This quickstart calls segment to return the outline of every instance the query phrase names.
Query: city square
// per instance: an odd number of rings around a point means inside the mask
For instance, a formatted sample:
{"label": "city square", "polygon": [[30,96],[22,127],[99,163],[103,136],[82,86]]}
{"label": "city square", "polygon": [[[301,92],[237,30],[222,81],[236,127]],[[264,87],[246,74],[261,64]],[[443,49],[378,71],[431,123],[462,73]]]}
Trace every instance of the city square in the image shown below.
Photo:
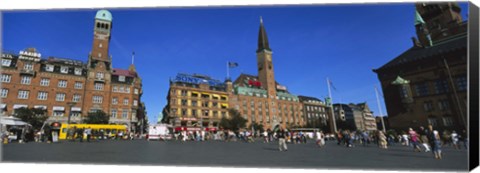
{"label": "city square", "polygon": [[[300,6],[227,8],[105,9],[9,12],[5,13],[5,46],[1,55],[0,136],[3,162],[82,164],[286,168],[311,169],[411,170],[432,171],[466,171],[468,167],[468,152],[463,145],[474,139],[469,137],[467,65],[468,33],[468,4],[464,2],[443,2],[437,3],[376,4],[335,6],[310,5]],[[293,144],[290,140],[307,142]]]}
{"label": "city square", "polygon": [[178,141],[157,141],[134,140],[130,141],[117,141],[73,142],[63,142],[50,144],[44,143],[8,144],[3,146],[3,162],[41,163],[80,164],[129,165],[185,166],[216,167],[274,168],[319,169],[343,169],[366,170],[393,170],[434,171],[467,171],[468,154],[466,149],[456,150],[451,147],[445,146],[443,150],[445,157],[441,160],[434,159],[432,152],[414,152],[412,147],[403,146],[397,143],[387,149],[380,149],[373,143],[366,146],[358,145],[352,148],[337,145],[335,141],[327,141],[326,147],[320,148],[315,145],[315,141],[310,140],[305,144],[288,144],[288,151],[279,152],[277,142],[264,143],[259,139],[255,143],[214,141],[195,142],[191,141],[182,142]]}

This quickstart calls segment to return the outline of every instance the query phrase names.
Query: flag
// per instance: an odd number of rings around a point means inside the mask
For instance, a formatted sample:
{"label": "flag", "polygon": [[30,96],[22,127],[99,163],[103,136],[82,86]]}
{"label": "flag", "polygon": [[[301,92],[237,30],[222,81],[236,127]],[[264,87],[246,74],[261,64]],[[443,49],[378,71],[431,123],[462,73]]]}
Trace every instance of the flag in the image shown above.
{"label": "flag", "polygon": [[228,66],[231,68],[237,67],[238,65],[238,63],[234,62],[228,62]]}
{"label": "flag", "polygon": [[333,84],[331,80],[329,80],[329,82],[332,88],[336,91],[336,89]]}

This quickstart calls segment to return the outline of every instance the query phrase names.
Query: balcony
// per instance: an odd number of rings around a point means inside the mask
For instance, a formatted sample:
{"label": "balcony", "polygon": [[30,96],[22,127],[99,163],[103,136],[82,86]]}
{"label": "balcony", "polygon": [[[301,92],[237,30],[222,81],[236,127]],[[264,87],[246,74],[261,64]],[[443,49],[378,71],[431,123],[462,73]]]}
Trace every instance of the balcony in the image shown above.
{"label": "balcony", "polygon": [[20,69],[20,74],[29,75],[34,76],[35,75],[35,71],[34,70],[30,70],[22,69],[21,71]]}

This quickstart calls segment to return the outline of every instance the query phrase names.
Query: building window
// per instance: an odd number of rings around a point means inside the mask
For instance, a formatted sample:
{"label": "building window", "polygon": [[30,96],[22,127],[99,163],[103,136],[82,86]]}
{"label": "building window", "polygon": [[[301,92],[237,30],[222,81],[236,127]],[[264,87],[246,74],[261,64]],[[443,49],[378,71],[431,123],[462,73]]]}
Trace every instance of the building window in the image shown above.
{"label": "building window", "polygon": [[429,117],[431,118],[428,118],[428,124],[433,125],[431,126],[435,127],[439,124],[437,124],[437,119],[433,117]]}
{"label": "building window", "polygon": [[46,66],[45,70],[49,72],[53,72],[54,70],[54,65],[46,65]]}
{"label": "building window", "polygon": [[1,98],[6,98],[8,95],[8,89],[2,88],[1,91]]}
{"label": "building window", "polygon": [[221,112],[221,116],[223,116],[220,118],[226,117],[226,112]]}
{"label": "building window", "polygon": [[33,70],[33,64],[31,63],[25,63],[24,66],[24,70],[30,71]]}
{"label": "building window", "polygon": [[400,97],[403,98],[409,98],[408,89],[409,85],[403,85],[401,86],[400,87]]}
{"label": "building window", "polygon": [[29,85],[31,82],[31,78],[32,80],[31,76],[21,76],[21,84],[24,84]]}
{"label": "building window", "polygon": [[138,105],[138,101],[136,100],[133,101],[133,106],[137,106]]}
{"label": "building window", "polygon": [[113,91],[114,92],[118,92],[118,86],[113,86],[112,92]]}
{"label": "building window", "polygon": [[2,74],[1,78],[1,82],[6,83],[10,83],[11,79],[11,75],[7,74]]}
{"label": "building window", "polygon": [[82,69],[80,68],[75,68],[75,72],[74,70],[75,75],[82,75]]}
{"label": "building window", "polygon": [[95,83],[94,85],[94,89],[97,90],[103,90],[104,86],[104,84],[102,83]]}
{"label": "building window", "polygon": [[42,78],[40,82],[40,85],[43,86],[49,86],[50,79],[46,78]]}
{"label": "building window", "polygon": [[123,93],[124,91],[124,87],[122,86],[120,86],[118,91]]}
{"label": "building window", "polygon": [[181,96],[187,96],[187,91],[185,90],[181,90]]}
{"label": "building window", "polygon": [[125,76],[119,76],[118,79],[120,82],[125,82]]}
{"label": "building window", "polygon": [[440,100],[438,103],[439,109],[443,111],[448,110],[449,110],[449,104],[448,100]]}
{"label": "building window", "polygon": [[2,59],[2,66],[4,66],[9,67],[11,64],[11,60],[9,59]]}
{"label": "building window", "polygon": [[186,116],[187,114],[187,110],[185,109],[181,109],[181,114],[182,116]]}
{"label": "building window", "polygon": [[67,81],[65,80],[60,80],[58,83],[58,87],[62,88],[66,88],[67,86]]}
{"label": "building window", "polygon": [[18,93],[18,99],[28,99],[29,95],[29,91],[21,90],[19,90]]}
{"label": "building window", "polygon": [[102,54],[100,53],[98,53],[98,57],[101,58],[102,56]]}
{"label": "building window", "polygon": [[56,96],[56,101],[64,101],[65,99],[65,93],[57,93]]}
{"label": "building window", "polygon": [[82,89],[83,87],[83,83],[79,82],[75,82],[75,86],[74,84],[75,89]]}
{"label": "building window", "polygon": [[37,99],[40,100],[47,100],[48,96],[48,93],[43,91],[39,91],[38,94]]}
{"label": "building window", "polygon": [[431,101],[427,101],[423,103],[424,107],[424,111],[426,112],[430,112],[434,110],[433,105]]}
{"label": "building window", "polygon": [[192,116],[196,117],[197,115],[197,111],[198,110],[194,109],[192,111]]}
{"label": "building window", "polygon": [[456,77],[456,82],[457,90],[459,91],[463,91],[467,90],[467,81],[466,76],[461,76],[457,78]]}
{"label": "building window", "polygon": [[128,87],[125,88],[126,92],[126,93],[130,93],[130,88]]}
{"label": "building window", "polygon": [[117,110],[112,110],[111,113],[111,118],[117,118]]}
{"label": "building window", "polygon": [[447,80],[439,80],[435,81],[435,90],[436,94],[440,94],[448,92],[449,89]]}
{"label": "building window", "polygon": [[112,104],[116,105],[117,103],[118,105],[118,98],[114,97],[112,99]]}
{"label": "building window", "polygon": [[139,91],[136,87],[134,90],[134,94],[139,94]]}
{"label": "building window", "polygon": [[442,118],[444,126],[450,127],[454,125],[452,117],[448,116],[446,117],[444,117]]}
{"label": "building window", "polygon": [[196,107],[197,105],[197,101],[191,101],[192,106]]}
{"label": "building window", "polygon": [[123,103],[124,105],[128,105],[129,99],[124,99]]}
{"label": "building window", "polygon": [[127,119],[128,117],[128,109],[123,109],[122,113],[122,117],[123,119]]}
{"label": "building window", "polygon": [[68,73],[68,67],[64,66],[61,66],[60,72],[65,74]]}
{"label": "building window", "polygon": [[103,101],[103,97],[101,96],[93,96],[93,103],[102,103]]}
{"label": "building window", "polygon": [[79,94],[74,94],[73,98],[72,99],[73,102],[79,102],[81,99],[81,95]]}
{"label": "building window", "polygon": [[53,111],[53,116],[56,117],[63,117],[64,116],[64,112],[62,111]]}
{"label": "building window", "polygon": [[203,110],[203,116],[209,116],[209,111],[207,110]]}
{"label": "building window", "polygon": [[96,78],[99,79],[103,79],[104,77],[104,73],[100,72],[97,72],[96,74]]}

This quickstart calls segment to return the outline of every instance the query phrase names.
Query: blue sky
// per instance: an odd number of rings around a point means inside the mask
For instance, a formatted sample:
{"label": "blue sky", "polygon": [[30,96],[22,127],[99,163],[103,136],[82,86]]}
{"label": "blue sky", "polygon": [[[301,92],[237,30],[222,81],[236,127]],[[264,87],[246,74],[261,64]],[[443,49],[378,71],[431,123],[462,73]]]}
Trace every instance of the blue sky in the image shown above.
{"label": "blue sky", "polygon": [[[144,93],[141,99],[146,103],[148,115],[151,122],[155,121],[159,113],[167,103],[166,96],[169,85],[169,79],[179,73],[201,73],[223,81],[226,76],[226,61],[239,62],[239,67],[230,70],[230,75],[235,78],[242,73],[257,75],[256,52],[260,16],[262,16],[273,54],[273,59],[276,81],[288,87],[290,93],[317,97],[322,99],[328,95],[326,76],[331,79],[336,89],[332,91],[333,102],[352,103],[367,102],[375,115],[379,114],[375,95],[374,86],[380,87],[378,78],[372,69],[380,67],[412,46],[411,36],[415,36],[414,21],[414,5],[410,3],[402,4],[366,4],[299,6],[275,6],[195,8],[153,8],[131,9],[107,9],[113,14],[113,27],[110,48],[114,67],[127,69],[131,62],[131,53],[135,50],[135,65],[143,80]],[[53,56],[81,60],[86,62],[92,45],[94,16],[97,10],[58,10],[44,11],[43,10],[3,12],[2,35],[3,50],[17,52],[28,47],[35,47],[44,57]],[[461,3],[463,18],[466,19],[467,3]],[[386,109],[381,98],[382,112],[386,115]]]}

